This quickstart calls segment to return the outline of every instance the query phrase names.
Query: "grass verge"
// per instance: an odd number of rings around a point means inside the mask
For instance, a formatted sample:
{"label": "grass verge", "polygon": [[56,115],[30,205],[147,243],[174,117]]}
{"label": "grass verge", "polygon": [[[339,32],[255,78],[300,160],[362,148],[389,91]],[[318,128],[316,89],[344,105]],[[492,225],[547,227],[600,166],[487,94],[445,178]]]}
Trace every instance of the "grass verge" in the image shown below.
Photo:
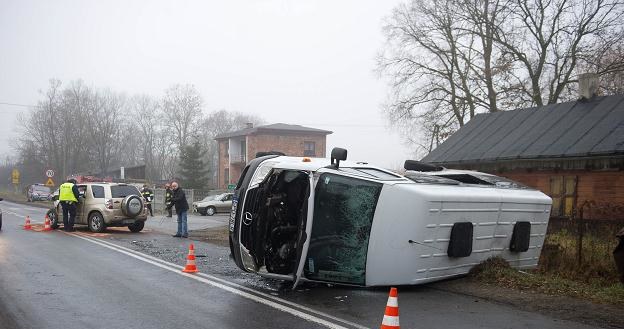
{"label": "grass verge", "polygon": [[617,283],[606,284],[602,281],[590,280],[586,282],[573,280],[550,273],[542,273],[538,271],[519,271],[511,268],[505,260],[499,257],[495,257],[489,259],[473,268],[470,273],[471,278],[483,283],[493,284],[513,289],[522,290],[528,290],[555,296],[566,296],[588,300],[603,304],[620,305],[624,305],[624,285]]}
{"label": "grass verge", "polygon": [[229,232],[227,226],[222,226],[218,227],[199,230],[194,230],[189,233],[189,237],[196,240],[204,241],[213,243],[218,245],[225,246],[229,246]]}
{"label": "grass verge", "polygon": [[0,191],[0,197],[8,201],[23,204],[44,208],[53,208],[53,202],[49,201],[44,201],[28,202],[26,196],[21,193],[17,193],[9,191]]}

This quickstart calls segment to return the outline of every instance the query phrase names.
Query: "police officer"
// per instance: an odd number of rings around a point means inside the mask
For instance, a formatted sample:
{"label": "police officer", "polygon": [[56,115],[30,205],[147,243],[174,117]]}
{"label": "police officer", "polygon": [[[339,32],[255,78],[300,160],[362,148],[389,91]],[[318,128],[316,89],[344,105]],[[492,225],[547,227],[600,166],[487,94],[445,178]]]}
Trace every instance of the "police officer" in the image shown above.
{"label": "police officer", "polygon": [[75,220],[76,215],[76,211],[79,195],[79,191],[76,185],[76,179],[70,179],[59,187],[59,200],[61,204],[63,213],[63,218],[64,230],[68,232],[74,231],[73,227]]}
{"label": "police officer", "polygon": [[165,184],[165,205],[168,213],[167,217],[172,217],[172,208],[173,204],[172,201],[173,193],[172,191],[169,183]]}
{"label": "police officer", "polygon": [[152,204],[151,204],[154,198],[154,193],[149,187],[146,183],[141,191],[142,195],[146,201],[146,206],[150,213],[150,216],[153,216]]}

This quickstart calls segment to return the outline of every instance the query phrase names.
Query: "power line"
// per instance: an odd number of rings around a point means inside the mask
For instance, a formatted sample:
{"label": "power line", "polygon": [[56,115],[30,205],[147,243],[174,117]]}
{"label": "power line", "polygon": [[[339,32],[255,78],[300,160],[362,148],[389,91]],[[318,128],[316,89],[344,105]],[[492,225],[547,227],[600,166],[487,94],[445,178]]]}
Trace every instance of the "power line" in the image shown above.
{"label": "power line", "polygon": [[0,105],[5,105],[9,106],[22,107],[29,108],[40,107],[36,105],[20,104],[16,103],[0,102]]}

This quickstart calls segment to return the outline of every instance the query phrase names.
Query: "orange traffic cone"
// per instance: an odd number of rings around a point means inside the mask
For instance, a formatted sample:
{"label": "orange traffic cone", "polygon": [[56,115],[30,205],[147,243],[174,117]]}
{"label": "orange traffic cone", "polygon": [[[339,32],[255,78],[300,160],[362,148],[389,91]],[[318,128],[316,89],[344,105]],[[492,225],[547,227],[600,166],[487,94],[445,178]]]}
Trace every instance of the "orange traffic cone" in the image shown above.
{"label": "orange traffic cone", "polygon": [[44,227],[43,231],[52,231],[51,224],[51,222],[47,214],[46,213],[44,223]]}
{"label": "orange traffic cone", "polygon": [[399,320],[398,295],[397,288],[392,287],[390,291],[385,312],[381,326],[381,329],[400,329]]}
{"label": "orange traffic cone", "polygon": [[187,258],[187,262],[185,267],[182,272],[189,273],[194,273],[198,272],[198,271],[196,266],[194,244],[190,244],[189,248],[189,252]]}
{"label": "orange traffic cone", "polygon": [[23,229],[26,230],[32,230],[32,228],[30,218],[29,216],[26,216],[25,223]]}

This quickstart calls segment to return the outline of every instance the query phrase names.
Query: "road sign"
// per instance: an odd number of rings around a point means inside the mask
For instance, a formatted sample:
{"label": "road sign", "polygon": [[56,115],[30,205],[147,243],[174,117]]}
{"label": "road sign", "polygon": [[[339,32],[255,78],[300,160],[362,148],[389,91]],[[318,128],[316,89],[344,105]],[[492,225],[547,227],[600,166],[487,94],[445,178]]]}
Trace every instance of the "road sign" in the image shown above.
{"label": "road sign", "polygon": [[12,182],[14,185],[18,185],[20,180],[20,174],[19,170],[15,168],[15,169],[12,170]]}
{"label": "road sign", "polygon": [[236,185],[234,184],[228,184],[227,187],[228,190],[234,190],[236,187]]}
{"label": "road sign", "polygon": [[50,178],[54,177],[54,173],[55,174],[53,170],[52,169],[48,169],[46,172],[46,176],[49,178]]}
{"label": "road sign", "polygon": [[45,185],[49,187],[53,187],[55,186],[54,182],[51,177],[49,177],[45,184]]}

